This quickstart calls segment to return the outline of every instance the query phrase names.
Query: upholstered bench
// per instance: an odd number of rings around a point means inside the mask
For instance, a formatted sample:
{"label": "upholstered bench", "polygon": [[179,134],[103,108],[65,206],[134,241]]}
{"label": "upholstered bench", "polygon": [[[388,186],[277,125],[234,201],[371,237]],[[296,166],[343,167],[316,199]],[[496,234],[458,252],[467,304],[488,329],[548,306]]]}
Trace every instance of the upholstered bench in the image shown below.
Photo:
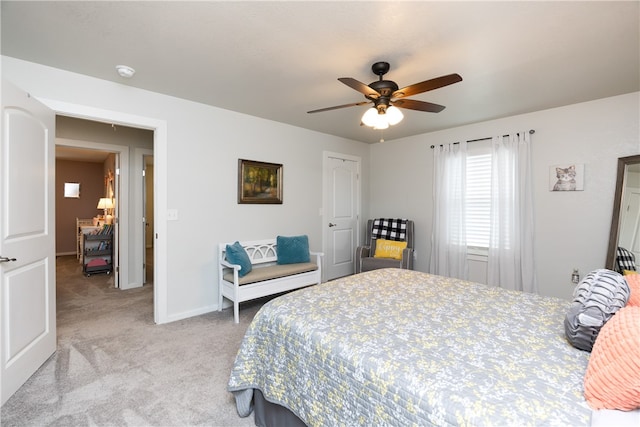
{"label": "upholstered bench", "polygon": [[275,239],[227,243],[219,243],[219,290],[218,307],[221,312],[223,304],[223,297],[233,302],[234,312],[234,322],[239,324],[239,303],[312,285],[321,283],[321,258],[324,254],[309,251],[307,236],[299,236],[287,237],[279,236]]}

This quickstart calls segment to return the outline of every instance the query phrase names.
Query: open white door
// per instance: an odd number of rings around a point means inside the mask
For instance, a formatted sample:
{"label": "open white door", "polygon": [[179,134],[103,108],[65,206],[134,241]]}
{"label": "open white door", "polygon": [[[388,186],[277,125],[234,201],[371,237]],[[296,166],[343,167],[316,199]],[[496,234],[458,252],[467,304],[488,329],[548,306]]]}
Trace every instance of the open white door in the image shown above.
{"label": "open white door", "polygon": [[143,155],[143,181],[142,190],[143,196],[142,200],[143,210],[144,237],[143,260],[143,284],[153,282],[153,257],[148,257],[148,249],[153,248],[154,239],[153,238],[154,229],[153,200],[153,155]]}
{"label": "open white door", "polygon": [[358,241],[359,199],[359,174],[360,162],[358,158],[332,153],[325,153],[323,173],[324,213],[324,242],[325,264],[324,268],[325,276],[325,281],[353,274],[355,249]]}
{"label": "open white door", "polygon": [[1,365],[0,376],[2,405],[6,402],[35,371],[55,352],[56,344],[55,221],[54,201],[55,197],[55,116],[53,112],[11,84],[2,80],[2,135],[0,145],[0,255],[0,297]]}
{"label": "open white door", "polygon": [[112,259],[114,283],[114,288],[120,288],[120,257],[119,259],[120,251],[120,237],[119,230],[120,232],[119,222],[121,215],[121,211],[120,207],[122,202],[120,187],[120,155],[115,152],[115,172],[114,176],[115,180],[115,194],[107,195],[115,200],[115,207],[114,211],[115,217],[113,220],[113,243]]}
{"label": "open white door", "polygon": [[640,265],[640,189],[636,188],[626,188],[624,197],[621,208],[621,223],[619,235],[619,241],[618,245],[630,251],[635,255],[636,265]]}

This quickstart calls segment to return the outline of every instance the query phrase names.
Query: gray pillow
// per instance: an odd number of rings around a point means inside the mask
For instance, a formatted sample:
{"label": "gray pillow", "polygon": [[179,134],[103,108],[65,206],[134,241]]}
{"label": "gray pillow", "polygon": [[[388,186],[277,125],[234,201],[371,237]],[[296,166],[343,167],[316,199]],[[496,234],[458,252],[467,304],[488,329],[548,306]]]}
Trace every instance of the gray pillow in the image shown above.
{"label": "gray pillow", "polygon": [[594,343],[601,328],[618,310],[626,305],[630,294],[629,286],[621,274],[607,269],[599,269],[588,273],[577,286],[574,292],[574,299],[565,318],[564,324],[566,337],[574,347],[582,350],[591,351]]}

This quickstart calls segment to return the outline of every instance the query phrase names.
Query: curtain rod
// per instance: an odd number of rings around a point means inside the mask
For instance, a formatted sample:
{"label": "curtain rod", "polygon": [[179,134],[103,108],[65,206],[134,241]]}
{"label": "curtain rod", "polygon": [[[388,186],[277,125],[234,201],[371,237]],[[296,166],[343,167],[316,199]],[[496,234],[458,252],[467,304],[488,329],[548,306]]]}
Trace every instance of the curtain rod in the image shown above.
{"label": "curtain rod", "polygon": [[[467,143],[474,142],[489,140],[493,139],[491,138],[493,137],[486,137],[484,138],[480,138],[466,141]],[[529,134],[534,134],[535,132],[535,130],[531,129],[533,130],[529,130]],[[435,148],[435,145],[431,145],[431,149]],[[510,135],[503,135],[503,137],[507,137]],[[459,144],[459,142],[455,142],[452,144]]]}

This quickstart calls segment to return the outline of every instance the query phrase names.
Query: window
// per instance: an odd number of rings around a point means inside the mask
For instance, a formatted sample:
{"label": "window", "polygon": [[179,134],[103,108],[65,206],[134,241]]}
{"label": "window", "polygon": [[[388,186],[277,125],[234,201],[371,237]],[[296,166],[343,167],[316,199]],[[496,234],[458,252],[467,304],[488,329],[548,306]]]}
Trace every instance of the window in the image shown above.
{"label": "window", "polygon": [[80,198],[80,184],[78,183],[71,183],[65,182],[64,185],[64,197],[67,198]]}
{"label": "window", "polygon": [[491,266],[487,272],[487,284],[532,292],[536,291],[535,271],[533,252],[533,209],[531,171],[530,138],[527,132],[473,141],[473,145],[464,143],[457,152],[453,142],[434,152],[434,206],[431,262],[430,273],[453,277],[466,278],[468,274],[468,263],[470,259],[481,261],[485,258]]}
{"label": "window", "polygon": [[466,164],[466,229],[467,247],[472,248],[488,248],[490,236],[491,194],[491,155],[488,149],[481,152],[473,153],[468,153]]}

